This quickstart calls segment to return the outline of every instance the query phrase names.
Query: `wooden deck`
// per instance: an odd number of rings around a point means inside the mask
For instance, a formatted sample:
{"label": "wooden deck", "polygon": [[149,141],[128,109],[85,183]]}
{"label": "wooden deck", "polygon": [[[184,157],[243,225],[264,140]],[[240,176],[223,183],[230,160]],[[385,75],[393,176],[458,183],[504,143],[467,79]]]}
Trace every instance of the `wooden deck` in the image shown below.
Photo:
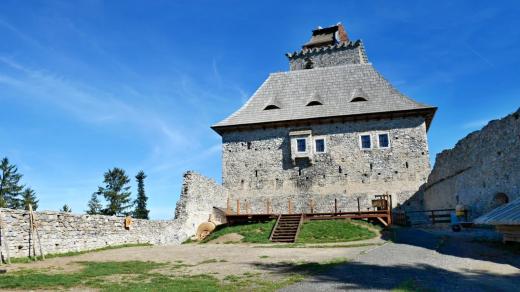
{"label": "wooden deck", "polygon": [[[347,219],[363,219],[376,220],[387,226],[392,224],[391,212],[387,210],[375,210],[371,211],[340,212],[322,213],[303,213],[303,221],[318,220]],[[291,215],[300,214],[302,213],[280,214],[276,214],[227,214],[226,218],[229,225],[257,222],[264,222],[276,219],[281,215]]]}

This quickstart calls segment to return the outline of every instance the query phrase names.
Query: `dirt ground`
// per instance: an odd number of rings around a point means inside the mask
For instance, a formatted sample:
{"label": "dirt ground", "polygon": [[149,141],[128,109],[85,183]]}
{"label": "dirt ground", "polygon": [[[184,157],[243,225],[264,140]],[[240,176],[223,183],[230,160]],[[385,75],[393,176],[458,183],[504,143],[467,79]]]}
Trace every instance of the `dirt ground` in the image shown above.
{"label": "dirt ground", "polygon": [[104,261],[143,261],[166,262],[174,265],[183,263],[182,273],[191,275],[210,274],[218,278],[222,278],[228,275],[238,275],[246,273],[259,273],[263,274],[272,271],[272,267],[282,263],[328,262],[332,260],[352,258],[359,254],[381,246],[385,241],[377,238],[369,240],[335,244],[331,247],[307,248],[277,248],[272,245],[238,244],[189,244],[173,246],[132,247],[95,252],[69,257],[59,257],[31,263],[21,264],[14,264],[7,267],[8,272],[23,269],[40,269],[50,273],[55,272],[59,273],[76,271],[82,266],[76,262],[89,261],[99,262]]}

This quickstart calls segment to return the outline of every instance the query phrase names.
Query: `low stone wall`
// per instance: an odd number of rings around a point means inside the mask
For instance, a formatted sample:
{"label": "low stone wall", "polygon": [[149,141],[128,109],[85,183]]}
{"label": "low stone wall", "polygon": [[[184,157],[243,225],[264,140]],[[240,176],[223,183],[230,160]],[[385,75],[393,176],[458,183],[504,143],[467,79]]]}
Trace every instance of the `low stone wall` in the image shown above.
{"label": "low stone wall", "polygon": [[458,142],[453,149],[445,150],[437,155],[434,168],[429,176],[427,184],[422,189],[424,190],[422,199],[425,209],[435,209],[454,208],[458,204],[463,204],[470,207],[470,214],[474,218],[495,208],[506,199],[510,201],[520,197],[520,108],[516,112],[501,119],[492,121],[481,130],[473,132]]}
{"label": "low stone wall", "polygon": [[[208,220],[214,206],[221,206],[225,207],[227,194],[224,188],[211,180],[193,172],[187,172],[184,176],[184,181],[180,199],[177,204],[174,220],[152,220],[134,219],[130,229],[124,229],[124,218],[112,216],[92,215],[82,215],[60,212],[34,212],[42,247],[45,254],[89,250],[112,245],[147,243],[158,245],[179,244],[194,234],[198,225]],[[29,233],[29,212],[22,210],[0,209],[3,223],[2,233],[3,245],[8,244],[11,257],[24,257],[29,255],[29,240],[36,240],[36,237],[31,239]]]}
{"label": "low stone wall", "polygon": [[[124,218],[112,216],[92,215],[78,215],[61,212],[34,212],[35,219],[42,247],[44,253],[62,253],[72,251],[79,251],[95,249],[111,245],[132,244],[138,243],[165,244],[178,243],[184,239],[179,238],[178,225],[173,221],[162,221],[134,219],[129,230],[124,228]],[[11,257],[23,257],[29,255],[29,242],[37,243],[35,235],[32,239],[30,233],[29,212],[22,210],[0,209],[4,225],[2,237],[4,240],[3,244],[8,244]],[[40,247],[36,245],[37,255]]]}

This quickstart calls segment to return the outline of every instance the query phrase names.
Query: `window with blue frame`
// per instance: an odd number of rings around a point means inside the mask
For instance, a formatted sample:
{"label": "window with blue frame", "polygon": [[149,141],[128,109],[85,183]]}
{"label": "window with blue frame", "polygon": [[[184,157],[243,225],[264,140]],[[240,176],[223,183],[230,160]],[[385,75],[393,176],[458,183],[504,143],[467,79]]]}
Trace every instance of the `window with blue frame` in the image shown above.
{"label": "window with blue frame", "polygon": [[296,140],[297,144],[297,152],[307,152],[306,139],[302,138]]}
{"label": "window with blue frame", "polygon": [[361,149],[371,149],[371,136],[369,135],[362,135],[360,136],[361,144]]}
{"label": "window with blue frame", "polygon": [[325,139],[323,138],[318,138],[316,139],[315,140],[315,149],[316,153],[325,153]]}
{"label": "window with blue frame", "polygon": [[389,135],[386,133],[382,134],[379,134],[378,136],[379,144],[379,148],[388,148],[389,146]]}

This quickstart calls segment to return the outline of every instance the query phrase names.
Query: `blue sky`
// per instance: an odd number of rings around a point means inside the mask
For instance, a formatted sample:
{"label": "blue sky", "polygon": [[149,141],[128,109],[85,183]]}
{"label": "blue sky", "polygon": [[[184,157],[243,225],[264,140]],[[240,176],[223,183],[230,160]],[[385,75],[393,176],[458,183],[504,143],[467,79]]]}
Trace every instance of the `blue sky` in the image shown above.
{"label": "blue sky", "polygon": [[142,168],[147,174],[146,186],[152,218],[171,218],[180,193],[183,172],[191,169],[221,181],[220,137],[208,127],[241,106],[271,72],[288,70],[288,63],[283,53],[296,50],[309,39],[312,28],[343,22],[351,39],[363,39],[370,62],[401,91],[419,101],[440,107],[428,134],[433,162],[436,153],[454,146],[456,141],[494,119],[512,112],[520,106],[520,29],[520,5],[515,1],[293,1],[95,1],[3,1],[0,5],[0,156],[6,156],[20,168],[25,183],[35,189],[40,199],[40,209],[56,210],[67,202],[76,214],[84,211],[90,196],[102,182],[102,175],[109,167],[122,167],[133,177]]}

